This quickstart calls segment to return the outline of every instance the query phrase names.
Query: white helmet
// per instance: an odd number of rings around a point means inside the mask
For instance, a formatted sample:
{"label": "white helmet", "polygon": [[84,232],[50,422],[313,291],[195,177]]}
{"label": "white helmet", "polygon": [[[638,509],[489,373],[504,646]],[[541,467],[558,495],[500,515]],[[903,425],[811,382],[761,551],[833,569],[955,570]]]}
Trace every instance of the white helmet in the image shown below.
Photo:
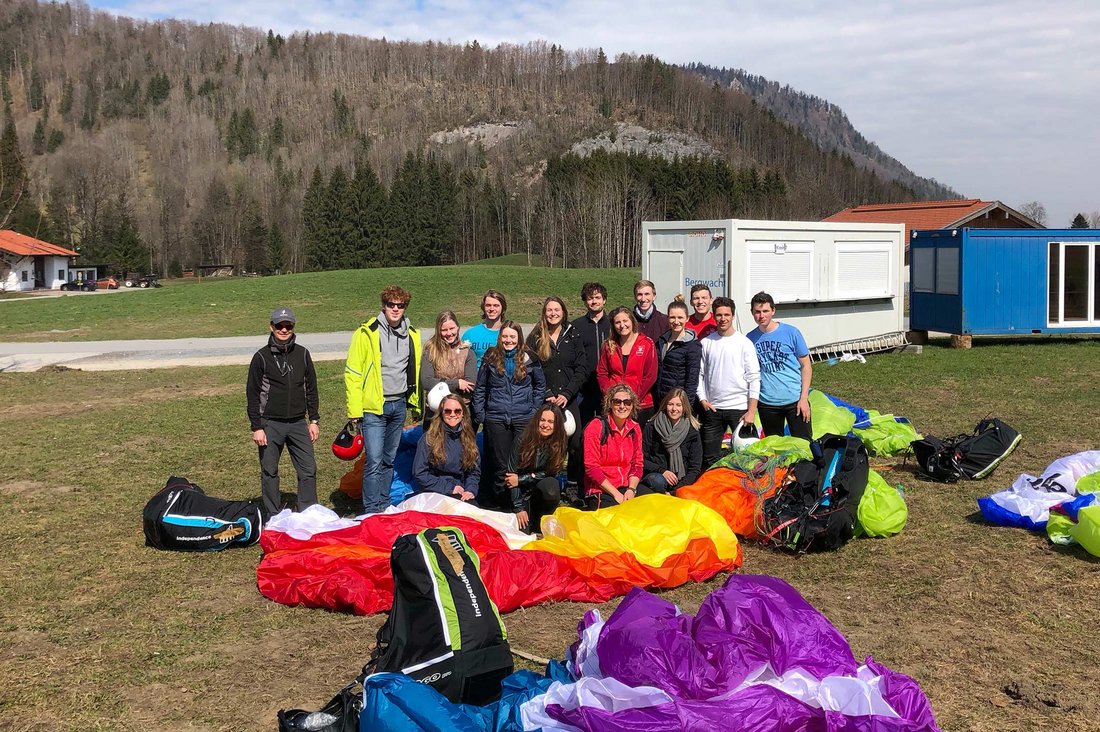
{"label": "white helmet", "polygon": [[567,437],[572,437],[576,430],[576,422],[571,412],[565,409],[563,425]]}
{"label": "white helmet", "polygon": [[443,398],[451,394],[450,390],[446,382],[441,381],[427,393],[427,402],[428,406],[433,412],[438,411]]}
{"label": "white helmet", "polygon": [[755,426],[742,423],[734,432],[732,444],[734,451],[739,452],[755,442],[759,441],[759,434]]}

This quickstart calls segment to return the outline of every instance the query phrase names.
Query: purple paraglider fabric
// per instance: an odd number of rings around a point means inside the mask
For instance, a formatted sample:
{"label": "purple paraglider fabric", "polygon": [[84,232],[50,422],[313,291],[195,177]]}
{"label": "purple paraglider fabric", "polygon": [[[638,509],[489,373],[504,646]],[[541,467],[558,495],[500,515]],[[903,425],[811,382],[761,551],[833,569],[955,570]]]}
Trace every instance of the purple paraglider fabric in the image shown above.
{"label": "purple paraglider fabric", "polygon": [[789,584],[773,577],[732,575],[722,588],[710,593],[694,616],[682,613],[674,605],[642,590],[633,590],[605,623],[594,610],[587,613],[578,628],[579,641],[569,651],[568,667],[577,680],[572,683],[554,682],[545,693],[523,704],[524,728],[599,730],[603,731],[708,729],[769,731],[834,730],[902,732],[938,730],[930,704],[916,681],[871,660],[859,664],[843,636]]}

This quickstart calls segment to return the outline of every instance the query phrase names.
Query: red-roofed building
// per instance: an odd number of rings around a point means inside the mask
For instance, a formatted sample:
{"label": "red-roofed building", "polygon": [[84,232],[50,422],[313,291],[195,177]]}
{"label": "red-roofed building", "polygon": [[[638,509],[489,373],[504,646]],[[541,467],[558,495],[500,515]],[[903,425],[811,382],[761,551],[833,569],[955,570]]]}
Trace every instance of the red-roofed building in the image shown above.
{"label": "red-roofed building", "polygon": [[1042,229],[1042,225],[1019,212],[998,201],[984,201],[976,199],[955,199],[936,201],[924,201],[884,204],[867,204],[845,209],[824,219],[827,222],[898,223],[906,225],[906,263],[908,263],[908,245],[914,230],[947,230],[965,227],[983,229]]}
{"label": "red-roofed building", "polygon": [[36,287],[47,287],[57,289],[69,279],[71,260],[79,253],[11,230],[0,230],[0,291],[32,290]]}

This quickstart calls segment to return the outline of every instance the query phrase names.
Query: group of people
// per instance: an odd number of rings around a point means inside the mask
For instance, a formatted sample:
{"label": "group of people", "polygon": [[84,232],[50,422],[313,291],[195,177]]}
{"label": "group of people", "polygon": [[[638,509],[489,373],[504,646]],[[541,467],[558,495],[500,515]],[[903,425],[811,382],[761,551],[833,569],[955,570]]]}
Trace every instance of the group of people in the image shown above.
{"label": "group of people", "polygon": [[[422,347],[420,332],[406,317],[411,293],[392,284],[381,291],[381,310],[353,333],[344,372],[347,415],[364,439],[363,512],[378,513],[387,508],[394,461],[409,409],[423,414],[425,428],[412,465],[415,490],[436,492],[516,515],[521,529],[538,530],[541,518],[559,506],[564,486],[575,484],[587,508],[594,510],[654,492],[669,493],[696,480],[704,468],[720,458],[724,433],[760,421],[764,433],[811,437],[809,395],[812,370],[806,342],[796,327],[775,320],[775,300],[763,291],[750,300],[756,328],[746,335],[736,330],[734,301],[713,295],[705,283],[692,286],[688,304],[679,295],[660,313],[654,283],[642,279],[634,287],[635,306],[605,310],[608,290],[598,282],[586,283],[579,292],[587,312],[571,321],[565,300],[547,296],[538,322],[525,338],[522,326],[507,317],[507,298],[489,289],[481,299],[482,321],[463,332],[454,311],[439,312],[433,334]],[[248,412],[260,457],[263,501],[268,512],[279,509],[278,457],[286,444],[297,472],[299,510],[316,501],[316,466],[311,447],[318,437],[317,379],[308,351],[294,342],[295,314],[282,307],[272,313],[268,345],[254,355],[248,377]],[[435,405],[428,405],[426,395],[434,390],[447,392]],[[484,437],[480,451],[476,437],[479,429]]]}

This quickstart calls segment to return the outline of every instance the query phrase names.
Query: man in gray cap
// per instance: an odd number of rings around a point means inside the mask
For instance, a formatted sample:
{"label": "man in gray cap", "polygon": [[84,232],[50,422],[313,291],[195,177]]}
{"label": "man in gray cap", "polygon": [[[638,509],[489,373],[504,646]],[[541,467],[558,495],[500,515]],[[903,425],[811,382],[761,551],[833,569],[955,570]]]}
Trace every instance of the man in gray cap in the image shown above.
{"label": "man in gray cap", "polygon": [[252,439],[258,447],[261,470],[262,499],[266,515],[270,516],[282,508],[278,468],[283,446],[287,445],[297,476],[297,506],[300,511],[316,502],[316,462],[312,445],[319,437],[318,389],[315,368],[308,350],[295,342],[295,315],[289,308],[280,307],[271,314],[269,343],[254,354],[249,369],[246,389],[248,415],[252,432]]}

